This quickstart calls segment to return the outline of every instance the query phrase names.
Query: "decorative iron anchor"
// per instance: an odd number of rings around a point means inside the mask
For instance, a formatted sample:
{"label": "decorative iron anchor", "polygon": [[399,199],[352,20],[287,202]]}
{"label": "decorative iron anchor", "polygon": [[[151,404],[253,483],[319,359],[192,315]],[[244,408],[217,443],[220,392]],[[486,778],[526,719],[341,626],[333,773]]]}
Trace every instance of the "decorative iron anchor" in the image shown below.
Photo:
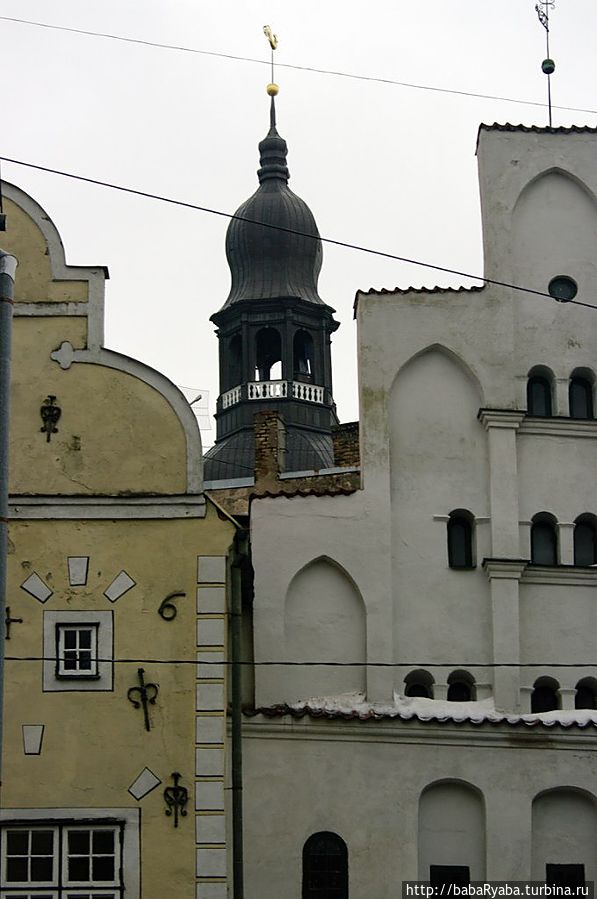
{"label": "decorative iron anchor", "polygon": [[12,623],[23,623],[23,618],[15,618],[11,617],[10,612],[10,607],[6,605],[5,630],[5,636],[6,640],[10,640],[10,629]]}
{"label": "decorative iron anchor", "polygon": [[55,404],[56,396],[52,395],[48,395],[40,408],[40,414],[44,425],[39,429],[42,433],[46,432],[46,439],[49,443],[52,434],[58,433],[57,424],[61,416],[62,411],[60,407]]}
{"label": "decorative iron anchor", "polygon": [[[146,731],[150,731],[150,721],[149,717],[148,704],[155,704],[156,698],[159,692],[159,688],[156,684],[150,683],[145,684],[144,679],[144,668],[138,668],[138,674],[140,687],[131,687],[127,692],[127,697],[136,709],[143,707],[145,726]],[[138,698],[133,698],[138,695]]]}
{"label": "decorative iron anchor", "polygon": [[167,807],[165,811],[166,816],[170,816],[174,815],[174,828],[178,827],[179,813],[183,818],[187,813],[185,807],[188,801],[188,792],[186,788],[178,785],[182,774],[174,771],[171,776],[174,781],[174,786],[167,787],[164,791],[164,797]]}

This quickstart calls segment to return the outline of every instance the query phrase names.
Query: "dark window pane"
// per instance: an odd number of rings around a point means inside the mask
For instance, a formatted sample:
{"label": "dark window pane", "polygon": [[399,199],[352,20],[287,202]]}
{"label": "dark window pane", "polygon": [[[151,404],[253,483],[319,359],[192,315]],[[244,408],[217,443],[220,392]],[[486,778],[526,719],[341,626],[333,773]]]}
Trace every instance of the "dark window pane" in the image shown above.
{"label": "dark window pane", "polygon": [[34,831],[32,833],[32,854],[44,854],[49,855],[53,854],[53,831]]}
{"label": "dark window pane", "polygon": [[581,887],[585,885],[585,870],[583,864],[546,864],[546,882],[553,885],[568,887]]}
{"label": "dark window pane", "polygon": [[558,698],[555,689],[547,685],[541,685],[534,688],[531,698],[531,711],[534,713],[539,713],[558,710]]}
{"label": "dark window pane", "polygon": [[456,682],[449,685],[448,688],[447,697],[448,701],[461,702],[467,702],[471,700],[471,689],[470,685],[464,682]]}
{"label": "dark window pane", "polygon": [[89,854],[90,850],[90,833],[86,830],[68,830],[68,850],[69,854]]}
{"label": "dark window pane", "polygon": [[86,651],[79,652],[79,670],[91,670],[91,656],[90,652]]}
{"label": "dark window pane", "polygon": [[589,709],[593,710],[597,708],[595,691],[589,685],[580,685],[577,689],[575,696],[575,709]]}
{"label": "dark window pane", "polygon": [[76,653],[69,652],[65,654],[65,657],[63,662],[63,666],[65,670],[76,670],[77,664],[77,657]]}
{"label": "dark window pane", "polygon": [[86,649],[91,647],[91,631],[87,630],[84,630],[79,633],[79,644],[80,648]]}
{"label": "dark window pane", "polygon": [[71,630],[65,630],[64,633],[64,645],[66,649],[72,649],[76,648],[76,632]]}
{"label": "dark window pane", "polygon": [[552,415],[551,391],[551,386],[548,380],[542,377],[533,377],[529,379],[527,387],[527,411],[529,415],[548,417]]}
{"label": "dark window pane", "polygon": [[114,851],[114,831],[110,830],[93,830],[93,840],[92,844],[94,853],[112,854]]}
{"label": "dark window pane", "polygon": [[430,688],[426,685],[421,683],[411,683],[406,686],[405,693],[406,697],[420,697],[431,698],[431,692]]}
{"label": "dark window pane", "polygon": [[536,564],[551,566],[557,564],[557,555],[556,548],[557,544],[555,528],[550,522],[541,521],[533,524],[531,528],[531,561]]}
{"label": "dark window pane", "polygon": [[7,831],[7,853],[10,855],[27,855],[29,843],[28,844],[29,832],[27,831]]}
{"label": "dark window pane", "polygon": [[303,888],[302,893],[303,899],[348,899],[348,865],[347,850],[344,843],[337,835],[330,833],[320,833],[312,836],[305,844],[303,851]]}
{"label": "dark window pane", "polygon": [[569,392],[569,397],[570,417],[580,419],[593,419],[592,385],[586,380],[582,378],[573,378],[570,383]]}
{"label": "dark window pane", "polygon": [[27,881],[28,879],[28,866],[27,859],[23,857],[8,857],[6,860],[6,876],[7,882],[11,883]]}
{"label": "dark window pane", "polygon": [[114,860],[113,856],[95,856],[92,862],[93,880],[94,882],[109,881],[114,881]]}
{"label": "dark window pane", "polygon": [[69,856],[68,863],[68,877],[69,881],[85,882],[89,882],[90,878],[90,869],[89,858],[85,857]]}
{"label": "dark window pane", "polygon": [[449,865],[430,865],[430,883],[434,886],[453,885],[464,886],[470,884],[470,870],[468,866]]}
{"label": "dark window pane", "polygon": [[472,530],[470,522],[466,519],[461,517],[451,517],[448,523],[448,557],[450,567],[457,568],[468,568],[472,567]]}
{"label": "dark window pane", "polygon": [[53,876],[53,857],[32,857],[31,862],[31,881],[44,882],[51,881]]}
{"label": "dark window pane", "polygon": [[597,563],[597,534],[595,529],[591,524],[582,522],[575,525],[574,533],[574,564],[578,566],[589,566]]}

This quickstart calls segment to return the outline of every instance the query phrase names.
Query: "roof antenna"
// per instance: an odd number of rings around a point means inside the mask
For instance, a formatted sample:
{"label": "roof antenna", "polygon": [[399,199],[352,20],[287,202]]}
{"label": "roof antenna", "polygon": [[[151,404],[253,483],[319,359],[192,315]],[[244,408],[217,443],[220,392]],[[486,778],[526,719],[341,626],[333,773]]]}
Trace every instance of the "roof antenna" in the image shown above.
{"label": "roof antenna", "polygon": [[274,79],[274,52],[277,48],[278,44],[278,38],[273,32],[271,26],[265,24],[263,31],[271,47],[271,83],[267,85],[266,92],[272,98],[271,101],[270,123],[272,128],[275,128],[276,123],[274,97],[279,93],[279,88]]}
{"label": "roof antenna", "polygon": [[541,65],[542,71],[548,76],[548,99],[549,121],[549,127],[552,128],[551,76],[555,69],[555,64],[554,60],[550,58],[550,49],[549,36],[550,32],[549,21],[549,10],[555,8],[555,0],[539,0],[535,7],[539,20],[545,29],[546,33],[546,56]]}

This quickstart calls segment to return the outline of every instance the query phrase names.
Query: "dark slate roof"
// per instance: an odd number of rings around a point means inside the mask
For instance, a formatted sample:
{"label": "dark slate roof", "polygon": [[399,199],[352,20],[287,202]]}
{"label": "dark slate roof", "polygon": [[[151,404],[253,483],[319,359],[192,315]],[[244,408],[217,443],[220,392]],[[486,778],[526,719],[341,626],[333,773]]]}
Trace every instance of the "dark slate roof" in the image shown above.
{"label": "dark slate roof", "polygon": [[[255,459],[255,441],[253,429],[247,429],[236,433],[216,444],[209,450],[204,459],[204,480],[211,481],[247,477],[254,473]],[[330,468],[334,466],[333,440],[330,434],[301,430],[288,426],[287,433],[286,471],[308,471]]]}
{"label": "dark slate roof", "polygon": [[258,172],[260,185],[257,191],[239,207],[228,228],[226,240],[226,252],[232,278],[230,293],[222,309],[244,301],[266,299],[299,298],[312,303],[325,305],[318,293],[318,279],[322,261],[322,246],[315,220],[307,204],[288,188],[289,171],[286,165],[287,145],[276,129],[273,97],[271,127],[267,136],[259,145],[261,167]]}

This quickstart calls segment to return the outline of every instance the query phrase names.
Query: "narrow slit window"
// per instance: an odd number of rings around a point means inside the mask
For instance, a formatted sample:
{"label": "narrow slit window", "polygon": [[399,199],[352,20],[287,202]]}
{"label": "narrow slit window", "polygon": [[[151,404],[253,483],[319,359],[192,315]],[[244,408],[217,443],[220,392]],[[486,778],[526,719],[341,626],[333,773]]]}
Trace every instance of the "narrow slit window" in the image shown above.
{"label": "narrow slit window", "polygon": [[552,416],[552,406],[551,385],[548,379],[543,376],[534,376],[529,378],[527,385],[527,411],[529,415],[543,417],[548,417]]}
{"label": "narrow slit window", "polygon": [[597,524],[595,520],[592,516],[587,516],[580,519],[575,523],[574,532],[574,562],[575,566],[586,567],[597,564]]}
{"label": "narrow slit window", "polygon": [[594,419],[593,398],[593,391],[592,384],[585,378],[575,376],[571,379],[569,387],[569,413],[571,418],[580,419]]}
{"label": "narrow slit window", "polygon": [[531,563],[546,566],[555,566],[557,563],[557,536],[555,523],[551,520],[543,517],[534,518],[531,528]]}

